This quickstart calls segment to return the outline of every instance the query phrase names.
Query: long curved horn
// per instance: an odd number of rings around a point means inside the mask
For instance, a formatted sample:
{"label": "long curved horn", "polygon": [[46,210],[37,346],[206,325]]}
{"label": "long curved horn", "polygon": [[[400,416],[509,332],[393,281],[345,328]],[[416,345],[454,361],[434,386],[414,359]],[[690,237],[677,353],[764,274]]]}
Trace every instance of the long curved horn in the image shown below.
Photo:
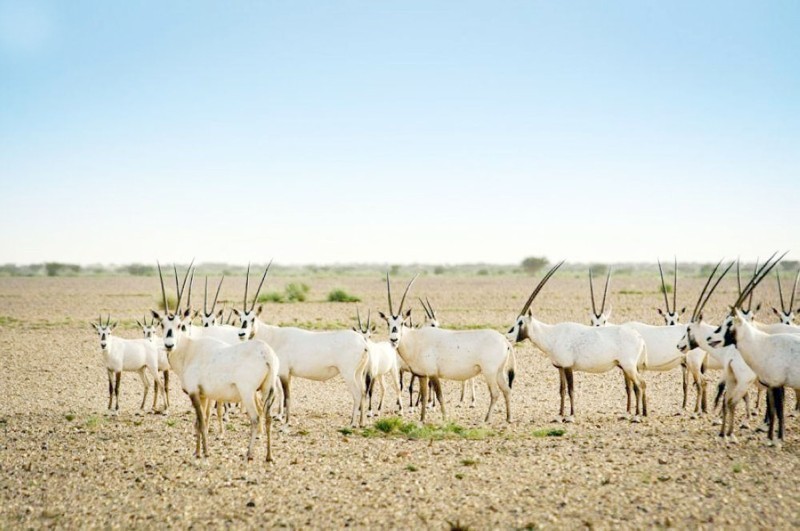
{"label": "long curved horn", "polygon": [[401,299],[400,305],[398,311],[398,316],[402,314],[403,307],[406,296],[409,290],[419,275],[419,273],[417,273],[408,284]]}
{"label": "long curved horn", "polygon": [[[186,272],[182,285],[177,295],[178,295],[175,311],[176,314],[179,313],[180,306],[182,298],[183,293],[185,289],[187,280],[189,276],[190,271],[192,271],[193,263],[195,258],[193,258],[189,265],[189,267]],[[176,277],[176,286],[177,284],[177,270],[174,266]]]}
{"label": "long curved horn", "polygon": [[225,277],[224,274],[223,274],[217,288],[214,299],[212,305],[211,312],[213,313],[216,305],[221,288],[223,282]]}
{"label": "long curved horn", "polygon": [[737,256],[736,264],[737,284],[738,290],[738,294],[741,295],[742,291],[741,277],[740,272],[740,261],[738,257]]}
{"label": "long curved horn", "polygon": [[160,267],[160,264],[157,260],[157,264],[160,280],[161,288],[165,314],[169,314],[170,312],[165,291],[164,281],[162,271]]}
{"label": "long curved horn", "polygon": [[207,303],[207,293],[208,281],[208,277],[206,274],[204,282],[204,297],[203,312],[204,316],[208,316]]}
{"label": "long curved horn", "polygon": [[359,329],[359,331],[363,332],[363,328],[362,323],[360,318],[360,314],[358,306],[356,307],[357,317],[357,321]]}
{"label": "long curved horn", "polygon": [[785,252],[773,262],[773,258],[777,255],[776,251],[757,271],[753,278],[750,280],[732,307],[735,309],[740,307],[746,298],[752,294],[752,292],[766,276],[785,256],[789,251]]}
{"label": "long curved horn", "polygon": [[[708,301],[718,285],[728,272],[729,272],[733,265],[733,262],[731,262],[718,278],[706,295],[705,298],[697,310],[696,316],[693,316],[693,320],[698,318],[704,309]],[[723,261],[719,261],[718,268],[721,263]]]}
{"label": "long curved horn", "polygon": [[107,316],[106,326],[109,326],[110,324],[110,312]]}
{"label": "long curved horn", "polygon": [[[432,318],[435,319],[436,319],[436,315],[431,303],[430,302],[426,296],[426,301],[429,309],[431,313]],[[798,276],[800,276],[800,271],[798,271]]]}
{"label": "long curved horn", "polygon": [[428,318],[433,319],[433,317],[430,312],[424,301],[420,298],[418,298],[418,299],[424,310]]}
{"label": "long curved horn", "polygon": [[246,311],[247,309],[247,300],[248,296],[249,280],[250,268],[250,264],[248,261],[248,264],[246,276],[246,280],[244,296],[243,303],[243,310]]}
{"label": "long curved horn", "polygon": [[674,260],[674,271],[673,294],[673,306],[672,310],[673,314],[677,312],[677,305],[676,301],[677,293],[677,259],[675,255]]}
{"label": "long curved horn", "polygon": [[658,264],[661,281],[662,287],[662,292],[665,302],[667,313],[671,313],[669,304],[668,300],[667,291],[664,279],[663,271],[662,266],[658,258]]}
{"label": "long curved horn", "polygon": [[607,277],[606,279],[604,291],[603,298],[601,306],[601,314],[603,314],[605,308],[606,298],[610,280],[611,269],[609,268],[607,272]]}
{"label": "long curved horn", "polygon": [[371,309],[368,309],[368,314],[366,327],[366,331],[369,331],[371,322]]}
{"label": "long curved horn", "polygon": [[194,269],[191,269],[191,275],[189,281],[189,285],[187,298],[186,305],[187,303],[187,308],[191,308],[191,298],[193,282],[194,274],[195,273]]}
{"label": "long curved horn", "polygon": [[[699,296],[692,314],[691,318],[691,322],[694,322],[698,315],[702,304],[705,293],[715,274],[724,259],[719,261],[712,271],[707,280]],[[737,261],[737,267],[738,265],[738,259]],[[738,266],[737,269],[738,272]]]}
{"label": "long curved horn", "polygon": [[[752,306],[753,294],[752,290],[751,290],[748,302],[747,312],[751,311]],[[753,275],[756,276],[758,269],[759,260],[757,256],[756,261],[757,262],[755,262]]]}
{"label": "long curved horn", "polygon": [[784,300],[782,293],[782,289],[780,277],[779,272],[780,271],[776,269],[776,277],[778,286],[779,294],[781,309],[784,313],[787,313],[785,309]]}
{"label": "long curved horn", "polygon": [[794,307],[794,305],[795,295],[797,290],[798,280],[800,280],[800,269],[798,269],[795,280],[792,293],[790,302],[789,311],[791,312]]}
{"label": "long curved horn", "polygon": [[597,314],[596,308],[595,297],[593,287],[593,276],[591,266],[589,270],[590,292],[592,306],[592,310],[593,314],[596,318],[600,316]]}
{"label": "long curved horn", "polygon": [[259,295],[270,268],[272,264],[273,260],[271,259],[267,266],[265,270],[254,297],[250,310],[251,311],[254,309]]}
{"label": "long curved horn", "polygon": [[538,294],[546,283],[555,272],[562,266],[565,261],[563,260],[551,268],[548,272],[542,279],[533,291],[526,302],[519,314],[519,315],[523,315],[530,307],[532,303]]}
{"label": "long curved horn", "polygon": [[386,274],[387,293],[389,309],[389,312],[390,316],[394,316],[394,312],[393,307],[391,295],[391,288],[388,270]]}

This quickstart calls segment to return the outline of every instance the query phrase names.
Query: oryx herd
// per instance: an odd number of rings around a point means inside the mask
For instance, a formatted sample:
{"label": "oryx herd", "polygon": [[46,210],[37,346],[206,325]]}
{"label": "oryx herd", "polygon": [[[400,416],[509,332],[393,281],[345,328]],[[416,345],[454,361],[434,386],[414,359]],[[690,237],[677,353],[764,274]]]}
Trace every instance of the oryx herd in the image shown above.
{"label": "oryx herd", "polygon": [[[138,372],[144,386],[143,409],[153,380],[154,386],[153,410],[157,411],[160,394],[163,413],[168,409],[169,371],[175,372],[195,411],[195,456],[208,456],[207,438],[213,402],[220,433],[224,430],[223,415],[228,404],[239,404],[249,418],[251,427],[247,458],[252,459],[254,442],[260,430],[266,431],[267,461],[271,461],[272,404],[278,399],[277,419],[284,423],[290,422],[293,377],[322,381],[341,375],[353,400],[351,425],[365,426],[365,417],[382,412],[388,380],[398,410],[403,412],[403,373],[410,373],[409,406],[419,405],[421,421],[425,422],[427,406],[438,404],[443,419],[447,414],[440,380],[461,381],[463,402],[468,384],[475,396],[475,379],[481,375],[489,391],[489,405],[483,420],[488,422],[498,399],[502,393],[507,421],[511,422],[511,393],[516,371],[515,344],[528,338],[560,372],[560,421],[574,422],[574,372],[603,373],[618,367],[622,372],[627,401],[626,418],[638,423],[648,415],[646,372],[683,370],[683,408],[687,403],[689,380],[693,380],[697,398],[693,410],[695,416],[706,411],[706,369],[721,369],[715,404],[721,402],[721,437],[733,442],[734,412],[739,401],[744,400],[750,416],[749,392],[752,386],[767,392],[765,426],[770,444],[780,445],[784,435],[784,387],[800,389],[800,326],[793,324],[795,295],[800,272],[786,301],[777,270],[781,310],[772,308],[781,322],[767,325],[754,321],[753,292],[782,259],[774,254],[756,269],[743,287],[738,260],[723,267],[722,260],[711,270],[687,324],[679,323],[685,308],[677,311],[677,260],[674,266],[671,307],[662,267],[658,264],[666,309],[658,311],[665,321],[660,327],[638,322],[612,324],[606,306],[611,270],[607,274],[599,311],[590,270],[591,315],[588,325],[574,322],[544,323],[535,317],[531,305],[564,261],[552,267],[535,287],[505,335],[493,329],[454,330],[441,326],[430,301],[419,299],[427,319],[414,327],[406,299],[417,277],[412,278],[395,308],[388,272],[386,276],[388,312],[377,312],[387,325],[388,341],[374,342],[371,309],[364,320],[356,307],[357,326],[349,330],[315,331],[264,323],[258,299],[272,263],[266,266],[254,295],[249,297],[250,269],[248,265],[242,308],[233,309],[236,325],[216,307],[224,275],[209,306],[207,276],[202,311],[193,312],[190,300],[195,271],[191,263],[181,282],[174,266],[176,301],[170,308],[162,270],[158,263],[163,311],[152,310],[139,324],[145,337],[137,340],[114,337],[111,317],[92,324],[98,334],[108,373],[108,410],[118,411],[121,372]],[[738,296],[720,325],[716,326],[703,321],[703,310],[714,290],[736,264]],[[419,380],[417,403],[413,396],[413,380]],[[372,402],[375,386],[380,388],[375,411]],[[192,323],[199,316],[201,326]]]}

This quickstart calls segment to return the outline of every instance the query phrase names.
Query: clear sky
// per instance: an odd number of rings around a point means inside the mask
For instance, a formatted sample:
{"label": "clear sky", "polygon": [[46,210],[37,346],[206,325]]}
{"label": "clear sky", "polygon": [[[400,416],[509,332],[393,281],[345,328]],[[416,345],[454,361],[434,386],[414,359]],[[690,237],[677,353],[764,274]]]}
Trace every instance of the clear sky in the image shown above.
{"label": "clear sky", "polygon": [[28,263],[49,260],[90,263],[215,260],[239,263],[275,258],[278,263],[385,262],[517,262],[529,254],[574,261],[654,261],[657,256],[706,261],[738,255],[745,259],[797,246],[800,169],[800,2],[520,1],[423,1],[133,2],[0,1],[0,262]]}

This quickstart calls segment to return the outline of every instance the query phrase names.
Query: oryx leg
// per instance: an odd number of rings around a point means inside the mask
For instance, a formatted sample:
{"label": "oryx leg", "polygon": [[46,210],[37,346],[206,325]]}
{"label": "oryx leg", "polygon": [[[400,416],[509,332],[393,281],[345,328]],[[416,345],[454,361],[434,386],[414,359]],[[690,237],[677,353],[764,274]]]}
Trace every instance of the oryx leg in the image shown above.
{"label": "oryx leg", "polygon": [[[145,369],[143,366],[137,373],[142,383],[144,390],[142,401],[140,405],[140,410],[144,409],[150,386],[150,383],[145,374]],[[155,393],[153,394],[156,396],[158,395]]]}
{"label": "oryx leg", "polygon": [[443,400],[443,395],[442,391],[441,382],[438,377],[431,377],[430,380],[432,384],[435,395],[439,403],[440,408],[443,422],[446,421],[446,417],[445,404]]}
{"label": "oryx leg", "polygon": [[688,396],[688,368],[685,359],[681,364],[682,380],[682,384],[683,396],[681,409],[685,410],[687,404]]}
{"label": "oryx leg", "polygon": [[260,418],[258,412],[258,408],[256,404],[256,396],[255,391],[245,391],[241,389],[238,389],[242,402],[241,402],[248,415],[250,422],[250,439],[246,457],[249,462],[253,459],[253,449],[258,431]]}
{"label": "oryx leg", "polygon": [[197,458],[201,457],[200,453],[202,441],[203,456],[208,457],[206,430],[206,425],[204,417],[203,406],[200,397],[197,393],[191,393],[190,398],[196,414],[195,430],[196,436],[196,450],[195,455]]}
{"label": "oryx leg", "polygon": [[778,438],[779,444],[783,442],[784,436],[784,414],[785,392],[785,387],[779,387],[775,389],[775,406],[778,422]]}
{"label": "oryx leg", "polygon": [[490,401],[488,410],[486,415],[484,419],[484,423],[489,422],[492,412],[500,393],[498,383],[498,378],[494,377],[495,378],[489,377],[488,373],[483,373],[486,375],[485,378],[490,394]]}
{"label": "oryx leg", "polygon": [[119,411],[119,396],[121,376],[121,372],[115,372],[115,389],[114,389],[116,401],[116,411]]}
{"label": "oryx leg", "polygon": [[169,370],[163,371],[164,391],[165,398],[166,402],[166,406],[165,411],[169,408],[170,404],[169,395]]}
{"label": "oryx leg", "polygon": [[420,418],[421,422],[424,424],[426,415],[426,408],[428,397],[428,383],[429,381],[427,376],[419,376],[419,387],[421,415]]}
{"label": "oryx leg", "polygon": [[264,418],[267,449],[266,462],[272,462],[273,460],[271,452],[271,433],[272,421],[271,410],[275,395],[275,389],[271,388],[265,392],[262,385],[262,393],[264,397],[262,410]]}
{"label": "oryx leg", "polygon": [[385,374],[378,377],[378,383],[380,386],[380,395],[378,406],[378,414],[382,413],[382,407],[385,396],[386,387],[385,380]]}
{"label": "oryx leg", "polygon": [[560,394],[560,402],[559,417],[563,420],[565,408],[566,388],[566,378],[565,373],[563,368],[557,367],[559,374],[559,378],[560,384],[559,388]]}
{"label": "oryx leg", "polygon": [[403,410],[402,401],[402,373],[397,370],[398,369],[393,369],[390,373],[390,382],[394,391],[396,395],[396,403],[399,411],[401,414]]}
{"label": "oryx leg", "polygon": [[564,371],[566,381],[570,404],[570,412],[569,416],[564,419],[565,422],[574,422],[574,373],[572,368],[565,368]]}
{"label": "oryx leg", "polygon": [[287,374],[286,376],[280,376],[279,379],[281,383],[283,392],[283,410],[285,415],[283,422],[288,425],[290,418],[291,392],[290,390],[291,380],[291,375]]}
{"label": "oryx leg", "polygon": [[108,386],[109,396],[107,409],[110,411],[112,410],[114,391],[114,372],[110,369],[107,370],[108,380]]}
{"label": "oryx leg", "polygon": [[[501,367],[496,376],[496,380],[499,388],[503,395],[506,407],[506,419],[508,423],[512,422],[510,398],[511,388],[508,382],[505,367]],[[474,382],[475,378],[473,378],[473,400],[474,398]]]}

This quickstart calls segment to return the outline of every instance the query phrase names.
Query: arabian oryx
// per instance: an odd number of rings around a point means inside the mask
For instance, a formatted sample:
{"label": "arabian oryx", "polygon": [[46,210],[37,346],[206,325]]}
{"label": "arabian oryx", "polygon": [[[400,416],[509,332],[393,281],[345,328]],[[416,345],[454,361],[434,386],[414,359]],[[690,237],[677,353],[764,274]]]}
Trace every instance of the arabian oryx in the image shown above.
{"label": "arabian oryx", "polygon": [[366,371],[366,390],[368,397],[368,416],[374,416],[372,405],[372,396],[376,381],[380,386],[380,397],[377,409],[377,414],[381,413],[386,389],[386,377],[388,377],[396,395],[398,410],[403,412],[399,368],[399,357],[396,351],[388,341],[375,342],[371,340],[371,335],[375,330],[375,325],[371,323],[371,311],[368,313],[366,323],[362,324],[358,308],[356,308],[357,318],[357,328],[353,326],[353,330],[361,334],[366,341],[369,353],[369,361]]}
{"label": "arabian oryx", "polygon": [[706,292],[718,269],[721,261],[712,271],[699,297],[689,322],[686,327],[686,333],[678,344],[678,348],[683,352],[687,353],[692,349],[701,348],[722,368],[723,372],[721,379],[718,383],[718,392],[715,401],[715,406],[722,397],[720,437],[736,441],[733,432],[733,424],[735,417],[735,410],[738,402],[744,399],[747,410],[747,415],[742,426],[746,426],[750,408],[748,396],[748,391],[756,382],[756,375],[747,365],[734,345],[717,348],[713,347],[707,343],[706,337],[715,330],[713,326],[703,322],[702,313],[705,306],[722,279],[732,267],[733,262],[724,270],[708,292]]}
{"label": "arabian oryx", "polygon": [[744,360],[756,374],[760,383],[767,387],[769,429],[768,438],[771,445],[774,441],[774,430],[776,416],[778,424],[778,445],[782,444],[784,433],[784,390],[786,386],[796,388],[800,387],[800,336],[793,334],[767,334],[759,330],[746,319],[740,308],[744,301],[783,257],[786,253],[773,261],[775,252],[757,272],[732,306],[732,311],[720,326],[706,340],[712,347],[735,345]]}
{"label": "arabian oryx", "polygon": [[158,324],[154,318],[148,324],[147,316],[144,314],[142,322],[136,321],[142,330],[144,338],[154,344],[157,350],[158,356],[158,371],[162,373],[163,377],[164,392],[166,401],[165,412],[169,407],[170,403],[169,398],[169,365],[166,352],[161,337],[157,334]]}
{"label": "arabian oryx", "polygon": [[360,334],[351,330],[323,331],[310,331],[292,327],[282,327],[269,325],[261,321],[259,317],[262,311],[262,306],[255,307],[259,293],[269,270],[268,264],[252,302],[248,309],[247,292],[249,281],[249,265],[245,291],[244,307],[241,312],[235,310],[241,322],[239,333],[240,339],[259,339],[267,342],[275,351],[280,361],[280,379],[283,386],[285,422],[289,421],[291,402],[291,380],[293,376],[318,381],[327,381],[340,373],[343,378],[353,399],[353,406],[351,422],[355,426],[357,415],[359,427],[365,424],[365,373],[369,359],[367,342]]}
{"label": "arabian oryx", "polygon": [[[632,421],[639,421],[639,407],[641,402],[643,415],[647,412],[645,389],[645,383],[638,371],[638,366],[646,355],[645,343],[637,332],[627,327],[612,325],[601,327],[594,327],[572,322],[565,322],[552,325],[544,323],[534,318],[530,308],[536,297],[548,280],[564,262],[554,265],[532,292],[506,336],[510,342],[520,342],[528,338],[538,348],[545,353],[560,373],[560,415],[565,422],[574,422],[574,392],[573,371],[600,373],[605,372],[615,367],[620,367],[626,377],[632,381],[636,398],[636,414],[632,417]],[[568,392],[570,400],[570,415],[564,418],[565,392]]]}
{"label": "arabian oryx", "polygon": [[[108,411],[119,412],[119,395],[121,376],[122,372],[137,372],[144,387],[144,393],[140,409],[144,409],[150,387],[150,383],[145,372],[149,372],[155,383],[153,406],[153,412],[156,412],[158,394],[164,392],[159,380],[158,369],[158,355],[155,345],[146,339],[124,339],[111,335],[118,323],[111,323],[110,314],[104,325],[100,316],[98,323],[91,323],[100,338],[100,345],[103,353],[108,375],[108,388],[109,392]],[[113,397],[116,397],[116,407],[112,410]],[[165,412],[167,407],[166,396],[164,396]]]}
{"label": "arabian oryx", "polygon": [[674,263],[672,297],[672,307],[667,296],[668,288],[664,279],[663,269],[660,260],[658,260],[662,294],[664,298],[665,310],[656,309],[664,320],[664,325],[656,326],[635,321],[628,322],[623,324],[639,333],[646,345],[647,355],[645,359],[640,361],[639,370],[651,372],[667,372],[680,366],[682,373],[682,389],[683,393],[681,409],[685,409],[688,399],[688,373],[692,375],[697,396],[693,415],[697,415],[706,410],[706,388],[703,373],[703,362],[706,356],[705,352],[698,348],[685,354],[677,348],[677,344],[686,332],[686,325],[679,322],[681,316],[687,311],[685,307],[678,311],[677,306],[677,259]]}
{"label": "arabian oryx", "polygon": [[433,381],[442,416],[447,418],[441,390],[440,379],[464,381],[482,373],[490,390],[490,403],[484,422],[488,422],[500,392],[504,394],[507,421],[511,423],[510,394],[515,372],[515,362],[512,347],[502,335],[493,330],[452,331],[434,327],[414,328],[408,324],[411,314],[410,308],[404,315],[403,310],[405,298],[417,275],[408,283],[396,313],[392,304],[390,280],[387,272],[386,278],[389,315],[379,314],[388,324],[389,340],[414,375],[420,377],[421,405],[421,420],[425,422],[429,379]]}
{"label": "arabian oryx", "polygon": [[[191,316],[191,309],[181,310],[180,305],[184,288],[179,289],[174,314],[170,311],[164,287],[163,275],[158,264],[165,313],[163,317],[153,310],[153,316],[162,323],[163,339],[172,369],[179,376],[183,390],[189,395],[196,414],[195,432],[196,438],[195,457],[201,457],[201,442],[203,454],[207,458],[208,411],[211,399],[221,402],[241,402],[247,412],[251,425],[247,459],[252,460],[253,449],[260,422],[260,416],[264,417],[267,436],[267,462],[272,461],[271,450],[271,406],[277,384],[278,360],[273,351],[265,342],[256,340],[229,346],[220,340],[208,337],[192,338],[184,330],[183,320]],[[259,404],[257,394],[260,390],[264,403]]]}

